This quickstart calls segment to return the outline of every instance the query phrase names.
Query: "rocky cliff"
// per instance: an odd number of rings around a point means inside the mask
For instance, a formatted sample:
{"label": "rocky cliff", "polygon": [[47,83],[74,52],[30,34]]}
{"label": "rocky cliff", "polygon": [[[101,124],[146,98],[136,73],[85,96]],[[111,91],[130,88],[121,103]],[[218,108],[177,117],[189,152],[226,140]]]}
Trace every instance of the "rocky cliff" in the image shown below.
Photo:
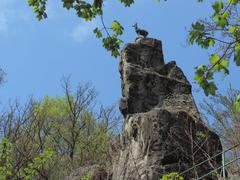
{"label": "rocky cliff", "polygon": [[[177,172],[181,174],[185,180],[195,179],[221,165],[221,157],[217,157],[188,172],[184,171],[222,151],[221,143],[218,136],[210,130],[203,122],[194,101],[191,91],[191,85],[186,78],[181,70],[174,61],[165,64],[164,61],[161,41],[149,38],[138,39],[135,43],[129,43],[123,48],[119,67],[122,83],[122,97],[120,103],[120,109],[124,117],[123,132],[113,140],[109,149],[109,156],[112,162],[105,163],[113,166],[102,167],[99,165],[86,166],[74,171],[70,176],[65,178],[65,180],[79,180],[86,176],[88,172],[92,173],[92,179],[97,180],[158,180],[164,175],[173,172]],[[206,180],[217,179],[215,175],[213,174],[205,178]]]}
{"label": "rocky cliff", "polygon": [[[122,133],[111,145],[112,162],[113,166],[112,175],[112,180],[158,180],[165,174],[172,172],[181,172],[221,151],[221,144],[218,136],[207,128],[201,119],[193,98],[191,91],[191,85],[180,68],[176,64],[174,61],[165,64],[164,61],[161,41],[150,38],[139,39],[134,43],[130,43],[125,46],[121,53],[121,58],[119,67],[122,83],[122,97],[120,103],[120,109],[124,117],[124,124]],[[185,179],[195,178],[202,175],[211,170],[215,167],[220,166],[221,158],[218,157],[213,160],[203,164],[197,168],[184,174]],[[215,178],[211,175],[210,180]]]}

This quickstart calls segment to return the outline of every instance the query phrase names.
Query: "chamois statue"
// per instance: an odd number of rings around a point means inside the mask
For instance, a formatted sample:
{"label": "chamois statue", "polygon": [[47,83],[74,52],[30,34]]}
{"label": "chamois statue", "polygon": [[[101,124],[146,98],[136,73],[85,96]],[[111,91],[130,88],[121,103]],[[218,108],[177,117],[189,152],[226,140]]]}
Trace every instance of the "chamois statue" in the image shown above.
{"label": "chamois statue", "polygon": [[135,28],[135,32],[136,32],[138,36],[143,36],[145,39],[147,37],[148,33],[146,30],[138,28],[138,26],[136,22],[133,26]]}

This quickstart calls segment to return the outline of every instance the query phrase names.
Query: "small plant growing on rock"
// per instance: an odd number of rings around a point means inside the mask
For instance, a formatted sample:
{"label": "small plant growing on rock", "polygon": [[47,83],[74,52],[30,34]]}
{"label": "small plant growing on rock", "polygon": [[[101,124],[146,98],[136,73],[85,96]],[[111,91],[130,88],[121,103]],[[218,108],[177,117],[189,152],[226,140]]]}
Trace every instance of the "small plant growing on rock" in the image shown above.
{"label": "small plant growing on rock", "polygon": [[172,172],[170,173],[165,175],[159,180],[183,180],[185,179],[176,172]]}
{"label": "small plant growing on rock", "polygon": [[197,139],[200,141],[206,138],[206,134],[205,134],[201,131],[197,131],[196,134]]}
{"label": "small plant growing on rock", "polygon": [[80,179],[82,180],[91,180],[93,177],[93,172],[92,171],[88,171],[88,173],[84,176]]}

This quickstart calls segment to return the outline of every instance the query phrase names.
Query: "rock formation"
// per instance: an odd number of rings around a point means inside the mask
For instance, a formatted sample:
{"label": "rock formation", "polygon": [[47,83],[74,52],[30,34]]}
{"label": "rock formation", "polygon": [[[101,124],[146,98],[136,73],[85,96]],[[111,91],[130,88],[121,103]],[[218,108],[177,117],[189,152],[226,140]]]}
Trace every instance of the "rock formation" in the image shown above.
{"label": "rock formation", "polygon": [[[138,39],[135,43],[130,43],[125,46],[121,53],[121,59],[119,69],[121,75],[122,85],[122,97],[120,103],[120,109],[124,117],[123,133],[115,141],[111,146],[111,151],[113,158],[112,180],[158,180],[165,174],[172,172],[181,172],[206,159],[214,155],[222,150],[220,141],[218,136],[207,128],[201,119],[193,98],[191,91],[191,85],[186,78],[181,70],[174,61],[165,64],[162,51],[162,46],[161,41],[150,38]],[[208,172],[214,168],[220,166],[221,157],[218,157],[213,160],[206,163],[184,174],[185,179],[189,179],[198,177]],[[214,176],[209,176],[208,179],[214,179]]]}

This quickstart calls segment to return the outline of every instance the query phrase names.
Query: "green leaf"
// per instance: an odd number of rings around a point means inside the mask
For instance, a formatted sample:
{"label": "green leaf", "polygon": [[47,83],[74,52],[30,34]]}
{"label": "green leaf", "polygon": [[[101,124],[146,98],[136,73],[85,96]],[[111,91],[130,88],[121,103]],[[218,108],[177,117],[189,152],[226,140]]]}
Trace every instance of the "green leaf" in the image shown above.
{"label": "green leaf", "polygon": [[230,4],[237,5],[235,4],[239,3],[239,0],[228,0],[226,1]]}
{"label": "green leaf", "polygon": [[34,6],[33,9],[33,10],[35,13],[39,12],[38,6]]}
{"label": "green leaf", "polygon": [[236,26],[231,26],[228,30],[229,33],[234,33],[236,29]]}
{"label": "green leaf", "polygon": [[213,5],[212,6],[213,10],[214,8],[215,14],[216,14],[220,12],[223,8],[223,4],[222,1],[215,1]]}
{"label": "green leaf", "polygon": [[220,67],[222,71],[226,74],[229,74],[229,68],[228,70],[229,65],[229,61],[225,60],[227,59],[222,59],[220,63]]}
{"label": "green leaf", "polygon": [[28,2],[29,6],[30,6],[34,5],[35,1],[36,0],[28,0]]}
{"label": "green leaf", "polygon": [[207,71],[207,67],[205,65],[202,65],[198,66],[194,69],[196,69],[194,79],[199,83],[201,83],[203,81],[205,72]]}
{"label": "green leaf", "polygon": [[123,41],[117,38],[116,35],[112,35],[114,36],[103,38],[102,40],[104,48],[108,50],[109,51],[111,51],[111,55],[115,57],[118,57],[120,55],[119,48],[120,50],[120,46]]}
{"label": "green leaf", "polygon": [[221,66],[227,68],[229,65],[229,61],[225,60],[227,59],[222,59],[220,63]]}
{"label": "green leaf", "polygon": [[229,16],[229,14],[226,10],[222,15],[223,18],[228,18]]}
{"label": "green leaf", "polygon": [[234,60],[237,66],[240,66],[240,43],[237,42],[235,45],[235,49]]}
{"label": "green leaf", "polygon": [[67,3],[66,3],[62,6],[65,8],[69,10],[69,9],[73,7],[73,4]]}
{"label": "green leaf", "polygon": [[101,31],[97,28],[96,27],[93,31],[96,35],[97,38],[101,38],[103,36]]}
{"label": "green leaf", "polygon": [[219,56],[217,54],[213,54],[210,58],[210,62],[213,66],[216,62],[217,64],[218,59],[219,61]]}
{"label": "green leaf", "polygon": [[215,40],[211,37],[207,36],[210,34],[206,31],[205,26],[202,22],[198,22],[198,21],[194,24],[192,24],[192,26],[191,30],[189,34],[190,35],[188,39],[188,43],[191,44],[195,43],[194,42],[201,46],[201,47],[206,49],[210,47],[208,46],[214,46],[215,42]]}
{"label": "green leaf", "polygon": [[238,50],[234,55],[234,60],[237,66],[240,66],[240,52]]}
{"label": "green leaf", "polygon": [[217,15],[213,15],[215,16],[213,17],[215,20],[216,25],[222,28],[225,28],[228,24],[228,22],[227,17],[224,16],[219,14],[215,14]]}
{"label": "green leaf", "polygon": [[120,0],[121,4],[122,3],[127,7],[128,7],[135,2],[133,1],[135,0]]}
{"label": "green leaf", "polygon": [[235,45],[235,51],[240,52],[240,43],[237,42]]}
{"label": "green leaf", "polygon": [[209,42],[209,46],[214,46],[215,42],[213,39],[210,39]]}
{"label": "green leaf", "polygon": [[63,2],[63,7],[67,9],[73,8],[73,6],[74,0],[62,0]]}
{"label": "green leaf", "polygon": [[42,20],[42,16],[38,14],[36,17],[38,21],[39,19],[39,21]]}
{"label": "green leaf", "polygon": [[196,22],[196,23],[192,25],[192,28],[199,31],[203,31],[205,28],[204,24],[200,23],[201,22]]}
{"label": "green leaf", "polygon": [[234,106],[234,112],[237,113],[239,111],[240,107],[240,95],[239,93],[236,99],[236,102]]}
{"label": "green leaf", "polygon": [[236,100],[238,102],[240,102],[240,94],[238,94]]}
{"label": "green leaf", "polygon": [[211,83],[208,83],[204,90],[205,93],[208,97],[209,94],[213,95],[217,94],[216,93],[217,88],[214,82],[209,82]]}
{"label": "green leaf", "polygon": [[207,66],[203,65],[197,67],[194,69],[196,69],[194,78],[201,87],[203,88],[205,95],[207,95],[207,96],[211,94],[211,95],[215,95],[217,88],[214,82],[209,82],[207,81],[213,79],[213,72],[209,71],[208,70]]}
{"label": "green leaf", "polygon": [[112,22],[112,26],[111,27],[114,32],[118,35],[121,35],[122,34],[124,29],[123,28],[119,22],[115,20]]}
{"label": "green leaf", "polygon": [[212,71],[208,71],[208,73],[206,75],[206,79],[209,80],[213,80],[214,78],[213,79],[214,72]]}
{"label": "green leaf", "polygon": [[195,73],[194,80],[196,80],[199,84],[201,82],[204,77],[203,75],[199,73]]}
{"label": "green leaf", "polygon": [[221,69],[221,66],[219,64],[215,64],[217,65],[214,65],[213,69],[214,71],[218,71],[218,73]]}
{"label": "green leaf", "polygon": [[234,113],[237,113],[239,111],[240,107],[240,102],[236,102],[234,106]]}
{"label": "green leaf", "polygon": [[104,0],[94,0],[93,5],[96,9],[97,8],[102,9],[103,1]]}
{"label": "green leaf", "polygon": [[228,71],[229,63],[226,59],[222,59],[220,60],[218,55],[217,54],[213,54],[210,58],[210,63],[214,66],[213,69],[215,71],[219,71],[217,72],[222,71],[226,74],[229,74],[229,69]]}

